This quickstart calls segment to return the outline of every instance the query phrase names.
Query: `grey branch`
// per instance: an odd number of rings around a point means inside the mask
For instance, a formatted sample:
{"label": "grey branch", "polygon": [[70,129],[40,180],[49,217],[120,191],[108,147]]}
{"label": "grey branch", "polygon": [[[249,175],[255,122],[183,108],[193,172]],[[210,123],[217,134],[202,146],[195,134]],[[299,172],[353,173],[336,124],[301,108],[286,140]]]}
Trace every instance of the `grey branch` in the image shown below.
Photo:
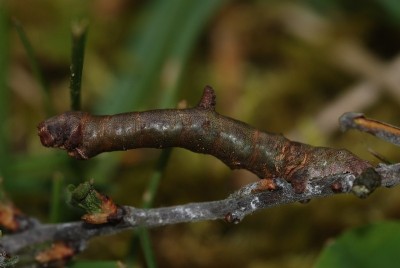
{"label": "grey branch", "polygon": [[[37,224],[30,229],[21,233],[3,236],[0,240],[0,248],[8,254],[13,255],[26,248],[45,243],[56,241],[65,241],[73,245],[77,252],[84,250],[88,240],[93,237],[112,234],[140,226],[149,227],[155,227],[179,223],[223,219],[232,223],[239,223],[245,216],[253,213],[258,210],[289,203],[330,196],[340,193],[347,193],[351,192],[355,178],[352,174],[339,174],[323,178],[316,178],[310,181],[304,193],[299,194],[295,193],[292,186],[284,180],[277,180],[278,189],[274,191],[268,191],[256,193],[252,191],[259,186],[259,181],[245,186],[225,199],[217,201],[185,204],[186,205],[149,209],[142,209],[124,206],[125,213],[122,220],[116,224],[90,225],[83,222],[75,222],[55,224]],[[400,184],[400,164],[388,165],[380,164],[374,170],[382,176],[381,186],[390,187]]]}

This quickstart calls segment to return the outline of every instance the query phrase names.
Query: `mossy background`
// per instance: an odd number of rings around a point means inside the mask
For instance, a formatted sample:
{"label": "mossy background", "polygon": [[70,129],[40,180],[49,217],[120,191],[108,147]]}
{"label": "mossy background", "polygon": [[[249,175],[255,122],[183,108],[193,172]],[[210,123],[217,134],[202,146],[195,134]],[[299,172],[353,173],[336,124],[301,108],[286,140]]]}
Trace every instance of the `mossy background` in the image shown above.
{"label": "mossy background", "polygon": [[[379,163],[368,151],[369,147],[395,163],[400,159],[399,149],[395,146],[358,132],[340,133],[336,119],[346,111],[364,112],[370,117],[399,125],[400,73],[398,58],[400,47],[400,7],[395,0],[377,1],[316,0],[304,1],[187,1],[183,0],[161,1],[96,0],[92,1],[3,1],[0,36],[0,105],[0,172],[5,190],[22,211],[45,222],[77,221],[80,215],[62,202],[55,207],[54,197],[55,181],[65,185],[93,179],[96,186],[120,204],[141,207],[144,193],[161,151],[145,149],[105,154],[88,161],[78,161],[67,157],[65,152],[43,148],[36,134],[36,125],[51,114],[46,109],[46,98],[55,114],[70,110],[69,88],[69,71],[71,47],[71,21],[88,18],[89,24],[82,84],[82,109],[99,114],[174,107],[184,98],[191,107],[198,102],[205,84],[213,85],[217,93],[217,112],[248,123],[262,130],[281,133],[295,140],[320,146],[343,147],[374,163]],[[351,196],[338,196],[321,200],[313,200],[307,204],[290,204],[258,212],[236,226],[221,222],[207,222],[170,226],[149,230],[155,259],[160,267],[311,267],[326,244],[345,230],[370,223],[400,217],[400,189],[380,189],[365,201]],[[157,207],[221,199],[245,184],[258,179],[247,171],[231,171],[215,158],[175,148],[163,174],[153,205]],[[146,266],[140,244],[133,231],[118,235],[95,239],[78,260],[119,260],[140,266]],[[43,86],[35,76],[26,51],[12,23],[12,17],[20,22],[30,41],[50,92],[41,91]]]}

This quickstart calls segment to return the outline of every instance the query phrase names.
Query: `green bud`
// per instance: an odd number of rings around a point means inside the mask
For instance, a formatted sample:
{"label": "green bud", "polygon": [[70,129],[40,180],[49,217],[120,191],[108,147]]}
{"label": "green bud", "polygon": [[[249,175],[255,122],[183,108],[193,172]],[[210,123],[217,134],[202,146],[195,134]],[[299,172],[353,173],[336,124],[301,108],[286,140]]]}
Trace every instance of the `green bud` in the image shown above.
{"label": "green bud", "polygon": [[72,206],[79,207],[85,210],[86,214],[93,214],[101,212],[101,207],[102,201],[99,195],[90,182],[84,182],[75,187],[74,185],[68,186],[69,196],[69,202]]}

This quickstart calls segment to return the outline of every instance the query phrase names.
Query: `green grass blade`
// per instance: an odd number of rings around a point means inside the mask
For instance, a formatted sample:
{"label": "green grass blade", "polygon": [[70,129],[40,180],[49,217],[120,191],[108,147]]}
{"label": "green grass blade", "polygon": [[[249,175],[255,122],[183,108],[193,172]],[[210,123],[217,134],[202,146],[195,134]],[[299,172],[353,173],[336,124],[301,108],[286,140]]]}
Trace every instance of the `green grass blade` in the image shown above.
{"label": "green grass blade", "polygon": [[[169,1],[154,1],[148,8],[148,14],[145,20],[141,21],[142,31],[138,33],[132,31],[132,36],[129,42],[127,52],[128,56],[126,61],[130,72],[126,72],[124,76],[119,78],[105,99],[96,109],[105,113],[115,113],[125,111],[130,111],[138,109],[141,103],[145,103],[154,97],[154,92],[160,78],[160,74],[168,49],[175,42],[172,38],[174,30],[176,32],[177,19],[181,17],[181,13],[186,10],[189,1],[179,0],[173,0]],[[138,27],[135,23],[134,28]]]}
{"label": "green grass blade", "polygon": [[70,70],[71,70],[70,83],[71,110],[81,110],[81,91],[82,75],[84,60],[85,45],[87,36],[88,22],[85,20],[81,20],[73,22],[72,27],[72,48],[71,63]]}
{"label": "green grass blade", "polygon": [[52,189],[50,207],[50,222],[53,223],[58,223],[61,218],[61,212],[62,202],[62,195],[64,183],[64,179],[62,174],[60,173],[56,173],[53,178],[52,183]]}
{"label": "green grass blade", "polygon": [[[164,150],[163,150],[158,160],[155,168],[150,178],[149,183],[144,195],[142,207],[145,208],[149,208],[153,206],[153,203],[163,174],[170,158],[171,153],[173,148],[169,148]],[[148,230],[142,227],[137,230],[137,231],[142,249],[143,250],[147,266],[148,267],[157,267],[155,258],[154,253],[152,248],[150,236]],[[137,239],[133,238],[133,242]]]}
{"label": "green grass blade", "polygon": [[152,246],[150,235],[147,229],[143,227],[139,227],[137,230],[137,233],[139,237],[141,246],[143,251],[146,264],[146,267],[153,268],[157,267],[157,264],[154,252]]}
{"label": "green grass blade", "polygon": [[[111,114],[126,111],[131,111],[139,109],[139,104],[148,103],[154,98],[156,81],[159,81],[161,70],[168,51],[169,44],[173,43],[172,36],[173,31],[176,31],[177,19],[186,9],[189,1],[181,0],[173,0],[171,1],[156,1],[147,7],[147,16],[140,23],[142,31],[138,33],[133,32],[127,50],[127,54],[131,56],[127,58],[127,63],[130,67],[129,72],[125,72],[123,76],[118,78],[113,87],[107,91],[109,92],[105,99],[95,108],[96,113]],[[95,178],[97,184],[104,183],[111,175],[119,161],[119,155],[105,155],[99,160],[97,165],[86,177]],[[133,27],[137,27],[136,23]]]}
{"label": "green grass blade", "polygon": [[[208,19],[213,12],[220,6],[223,1],[205,1],[201,2],[193,2],[191,9],[197,11],[187,16],[182,28],[179,32],[179,35],[175,39],[176,41],[174,46],[172,47],[168,57],[179,66],[184,66],[187,60],[190,51],[193,45],[196,35],[201,27]],[[146,197],[143,204],[143,208],[148,208],[152,207],[153,201],[163,172],[168,162],[171,153],[171,149],[166,149],[161,154],[154,171],[150,178],[148,187],[145,195]],[[167,90],[163,90],[164,94],[161,99],[161,107],[172,106],[173,100],[177,93],[178,85],[184,69],[178,67],[177,74],[170,84],[167,85]]]}
{"label": "green grass blade", "polygon": [[145,208],[151,208],[153,205],[156,194],[163,174],[167,166],[172,150],[172,148],[167,148],[161,152],[161,154],[158,160],[150,178],[149,183],[144,195],[142,207]]}
{"label": "green grass blade", "polygon": [[[192,2],[186,13],[188,15],[184,17],[184,23],[179,25],[180,29],[175,31],[173,36],[174,44],[171,48],[166,60],[173,63],[174,67],[176,68],[175,73],[176,77],[172,83],[168,85],[160,91],[161,107],[164,108],[173,106],[176,102],[175,98],[183,75],[185,71],[187,62],[197,39],[201,31],[209,19],[224,5],[228,1],[219,1],[208,0],[204,1],[196,1]],[[199,87],[199,91],[203,90]]]}

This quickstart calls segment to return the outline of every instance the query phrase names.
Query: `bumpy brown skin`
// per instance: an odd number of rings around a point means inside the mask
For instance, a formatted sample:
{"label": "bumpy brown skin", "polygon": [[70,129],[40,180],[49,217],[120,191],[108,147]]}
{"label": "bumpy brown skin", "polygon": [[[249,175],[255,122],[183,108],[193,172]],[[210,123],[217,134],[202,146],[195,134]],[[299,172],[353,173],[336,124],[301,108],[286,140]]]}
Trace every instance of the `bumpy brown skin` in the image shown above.
{"label": "bumpy brown skin", "polygon": [[338,174],[347,173],[359,176],[368,168],[372,167],[370,163],[357,157],[348,151],[322,147],[316,147],[301,143],[291,141],[281,135],[262,132],[242,122],[221,115],[215,112],[215,97],[213,89],[207,86],[197,107],[189,109],[167,109],[127,113],[108,116],[94,116],[84,112],[68,112],[51,118],[39,124],[38,128],[41,141],[44,146],[65,149],[69,155],[79,159],[87,159],[103,152],[141,148],[153,148],[182,147],[194,152],[213,155],[222,161],[232,169],[246,169],[256,174],[261,178],[266,179],[282,178],[291,183],[297,193],[304,192],[308,180]]}

